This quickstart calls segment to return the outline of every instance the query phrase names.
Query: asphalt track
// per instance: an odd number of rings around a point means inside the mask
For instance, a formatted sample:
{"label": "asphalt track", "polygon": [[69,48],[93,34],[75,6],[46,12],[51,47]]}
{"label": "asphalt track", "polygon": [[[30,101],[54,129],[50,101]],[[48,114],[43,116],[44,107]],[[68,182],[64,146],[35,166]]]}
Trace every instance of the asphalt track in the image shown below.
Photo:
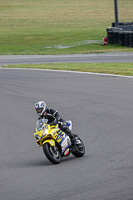
{"label": "asphalt track", "polygon": [[[133,198],[133,102],[133,79],[120,77],[103,76],[75,73],[47,71],[40,71],[9,69],[0,69],[0,200],[69,200],[132,200]],[[42,149],[38,147],[33,136],[36,121],[37,117],[34,108],[35,102],[43,99],[47,102],[48,106],[57,109],[64,119],[71,119],[73,122],[73,131],[78,134],[84,142],[86,149],[86,153],[84,157],[80,158],[76,158],[72,156],[63,159],[59,165],[54,165],[49,162],[44,155]]]}
{"label": "asphalt track", "polygon": [[103,53],[95,54],[97,53],[89,54],[82,54],[64,55],[5,55],[0,55],[0,66],[4,65],[15,64],[23,64],[34,63],[34,64],[38,63],[42,64],[40,63],[99,63],[122,62],[132,63],[133,61],[133,53],[121,52],[117,52],[113,53]]}

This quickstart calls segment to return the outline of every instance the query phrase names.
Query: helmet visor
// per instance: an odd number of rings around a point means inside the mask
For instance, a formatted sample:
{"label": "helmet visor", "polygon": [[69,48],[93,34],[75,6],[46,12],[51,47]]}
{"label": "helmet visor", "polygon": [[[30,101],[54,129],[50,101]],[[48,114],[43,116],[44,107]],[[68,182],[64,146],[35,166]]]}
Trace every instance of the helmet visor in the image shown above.
{"label": "helmet visor", "polygon": [[40,114],[42,112],[43,108],[36,108],[37,115],[38,114]]}

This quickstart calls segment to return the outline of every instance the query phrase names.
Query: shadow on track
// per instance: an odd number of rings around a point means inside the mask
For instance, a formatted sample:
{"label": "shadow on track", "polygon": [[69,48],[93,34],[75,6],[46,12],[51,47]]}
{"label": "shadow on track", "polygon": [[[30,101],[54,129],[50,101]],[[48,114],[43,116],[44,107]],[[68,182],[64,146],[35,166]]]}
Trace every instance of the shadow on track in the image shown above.
{"label": "shadow on track", "polygon": [[[41,159],[29,160],[24,161],[26,160],[17,160],[14,162],[8,163],[8,167],[13,168],[23,168],[27,167],[25,168],[38,167],[52,166],[56,166],[50,162],[47,158],[43,158],[45,159],[39,160]],[[73,164],[77,164],[76,163],[84,160],[86,156],[79,158],[77,156],[77,158],[73,156],[68,157],[62,158],[62,159],[59,165],[62,163],[63,165],[67,163],[66,162]]]}

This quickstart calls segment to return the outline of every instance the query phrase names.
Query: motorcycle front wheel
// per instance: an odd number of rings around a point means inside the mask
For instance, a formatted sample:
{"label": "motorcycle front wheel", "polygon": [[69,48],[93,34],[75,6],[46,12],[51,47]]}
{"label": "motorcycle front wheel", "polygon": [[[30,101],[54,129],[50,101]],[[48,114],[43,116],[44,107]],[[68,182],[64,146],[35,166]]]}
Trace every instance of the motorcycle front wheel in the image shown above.
{"label": "motorcycle front wheel", "polygon": [[52,146],[48,143],[45,143],[43,146],[43,151],[46,156],[48,159],[50,161],[54,164],[59,164],[61,160],[61,155],[59,150],[57,146]]}

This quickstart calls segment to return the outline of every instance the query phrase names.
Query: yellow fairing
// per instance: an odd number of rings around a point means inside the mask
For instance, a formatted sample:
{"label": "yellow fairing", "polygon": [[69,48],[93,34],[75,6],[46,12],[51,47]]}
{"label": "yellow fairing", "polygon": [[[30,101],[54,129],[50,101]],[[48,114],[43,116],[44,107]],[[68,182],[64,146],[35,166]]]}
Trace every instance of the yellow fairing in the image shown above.
{"label": "yellow fairing", "polygon": [[52,139],[48,139],[46,140],[41,144],[45,145],[43,144],[48,143],[52,146],[55,146],[55,141]]}
{"label": "yellow fairing", "polygon": [[55,146],[55,142],[56,140],[59,144],[62,141],[65,136],[65,133],[59,129],[58,124],[56,125],[50,126],[49,124],[45,123],[40,127],[42,128],[37,129],[37,128],[35,129],[34,136],[37,141],[37,143],[41,146],[42,146],[46,143],[48,143],[52,146]]}

